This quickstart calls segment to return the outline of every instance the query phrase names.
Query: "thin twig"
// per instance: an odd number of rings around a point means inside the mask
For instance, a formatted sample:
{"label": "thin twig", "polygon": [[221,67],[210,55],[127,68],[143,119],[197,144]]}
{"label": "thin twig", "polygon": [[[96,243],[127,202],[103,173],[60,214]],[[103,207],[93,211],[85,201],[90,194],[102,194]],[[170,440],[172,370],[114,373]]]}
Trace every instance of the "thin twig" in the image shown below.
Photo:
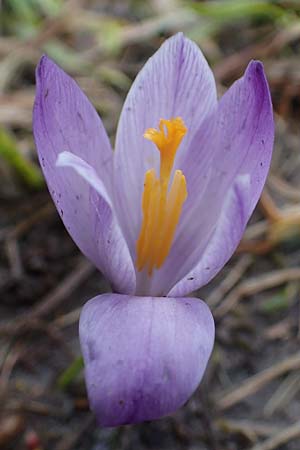
{"label": "thin twig", "polygon": [[279,448],[282,445],[300,436],[300,420],[288,427],[266,440],[261,444],[257,444],[249,450],[271,450]]}
{"label": "thin twig", "polygon": [[279,209],[276,205],[270,194],[264,188],[264,191],[262,192],[259,205],[263,212],[269,221],[275,221],[280,219],[281,217],[281,213]]}
{"label": "thin twig", "polygon": [[265,405],[263,411],[265,417],[269,417],[273,415],[275,411],[276,411],[288,404],[297,394],[300,388],[300,374],[297,372],[293,372],[287,376],[281,383],[272,396]]}
{"label": "thin twig", "polygon": [[14,368],[21,356],[24,352],[24,347],[19,343],[17,343],[14,347],[8,354],[5,360],[1,369],[0,378],[0,397],[4,396],[7,391],[7,387],[9,380],[9,379]]}
{"label": "thin twig", "polygon": [[95,269],[95,268],[90,262],[83,258],[79,256],[79,260],[75,268],[58,286],[36,305],[30,313],[30,317],[41,317],[46,315],[50,312],[64,299],[68,296],[83,282],[88,278]]}
{"label": "thin twig", "polygon": [[5,245],[7,257],[9,261],[12,278],[15,280],[18,280],[22,278],[23,272],[23,267],[20,255],[19,248],[17,240],[13,238],[10,238],[6,240]]}
{"label": "thin twig", "polygon": [[262,220],[258,222],[257,222],[252,225],[248,226],[244,234],[242,243],[244,241],[255,239],[260,237],[265,234],[268,230],[269,226],[269,224],[267,220]]}
{"label": "thin twig", "polygon": [[223,418],[216,421],[216,426],[223,431],[227,433],[240,433],[244,435],[251,441],[254,443],[257,439],[257,436],[268,437],[273,434],[279,429],[275,426],[259,422],[253,422],[249,420],[243,420],[227,419]]}
{"label": "thin twig", "polygon": [[65,419],[69,417],[71,412],[71,406],[66,405],[55,406],[48,403],[30,398],[24,399],[11,399],[8,403],[5,408],[6,411],[18,413],[25,412],[25,411],[40,416],[50,416],[57,419],[58,418]]}
{"label": "thin twig", "polygon": [[33,211],[33,213],[28,216],[23,220],[22,220],[16,225],[12,228],[6,229],[0,231],[0,243],[2,239],[3,240],[17,239],[27,232],[32,226],[54,214],[56,211],[52,202],[48,202],[37,210]]}
{"label": "thin twig", "polygon": [[80,315],[81,309],[83,308],[79,307],[67,313],[56,318],[53,323],[56,327],[61,328],[67,327],[74,324],[74,323],[78,322]]}
{"label": "thin twig", "polygon": [[287,339],[291,334],[291,330],[293,325],[292,321],[290,317],[286,317],[286,318],[275,324],[268,327],[264,329],[263,336],[268,340],[283,339]]}
{"label": "thin twig", "polygon": [[95,421],[95,420],[94,416],[89,414],[82,424],[78,426],[77,430],[70,434],[70,433],[65,436],[62,440],[55,448],[55,450],[70,450],[74,448],[76,443],[80,440],[85,433],[94,425]]}
{"label": "thin twig", "polygon": [[276,174],[269,174],[268,179],[268,185],[279,193],[287,199],[294,202],[300,202],[300,193],[299,188],[297,188],[293,186],[285,180]]}
{"label": "thin twig", "polygon": [[289,268],[285,269],[273,271],[258,277],[254,277],[242,282],[234,289],[231,292],[224,300],[222,304],[215,309],[214,314],[215,318],[219,318],[223,316],[236,306],[236,305],[243,297],[253,295],[264,290],[272,288],[283,284],[290,281],[300,280],[300,268]]}
{"label": "thin twig", "polygon": [[273,54],[275,54],[286,45],[299,37],[300,33],[300,25],[298,21],[293,24],[289,23],[289,26],[281,30],[275,35],[274,33],[266,38],[264,42],[260,42],[257,44],[251,45],[232,55],[226,58],[214,67],[214,72],[216,79],[222,81],[239,74],[244,66],[253,58],[264,58]]}
{"label": "thin twig", "polygon": [[261,372],[249,378],[236,388],[230,390],[230,392],[220,395],[217,404],[218,409],[223,411],[229,408],[243,400],[249,396],[252,395],[265,386],[267,383],[289,371],[299,369],[300,367],[300,354],[298,351],[297,353]]}
{"label": "thin twig", "polygon": [[14,319],[14,321],[6,324],[1,324],[0,329],[1,334],[16,332],[18,328],[26,327],[31,322],[48,314],[63,301],[66,297],[70,296],[73,291],[91,275],[95,268],[90,262],[80,256],[77,264],[74,270],[66,276],[59,285],[38,303],[35,307]]}
{"label": "thin twig", "polygon": [[207,298],[207,302],[210,307],[215,307],[236,284],[241,278],[245,272],[253,262],[253,259],[251,255],[243,255],[238,261],[235,266],[231,269],[229,273],[220,284],[211,293]]}

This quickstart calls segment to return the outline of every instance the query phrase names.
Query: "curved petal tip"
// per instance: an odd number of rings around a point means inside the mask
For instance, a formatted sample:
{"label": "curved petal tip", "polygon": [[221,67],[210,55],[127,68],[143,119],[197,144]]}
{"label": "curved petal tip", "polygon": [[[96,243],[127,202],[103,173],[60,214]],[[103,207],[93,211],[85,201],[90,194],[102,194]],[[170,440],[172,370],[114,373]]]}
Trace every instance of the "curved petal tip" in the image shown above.
{"label": "curved petal tip", "polygon": [[54,62],[45,54],[44,53],[41,57],[37,66],[37,74],[40,75],[41,75],[44,68],[47,64],[54,64]]}
{"label": "curved petal tip", "polygon": [[197,387],[203,375],[213,347],[214,337],[214,322],[209,309],[201,300],[189,298],[169,298],[135,297],[113,294],[106,294],[89,301],[83,309],[80,320],[80,340],[85,363],[85,376],[91,409],[95,412],[100,425],[109,427],[157,419],[173,412],[185,403]]}
{"label": "curved petal tip", "polygon": [[40,83],[42,84],[44,80],[48,77],[54,79],[55,77],[55,71],[62,71],[62,69],[50,58],[45,54],[43,54],[40,59],[36,68],[36,70],[35,75],[36,73],[37,92],[39,91]]}

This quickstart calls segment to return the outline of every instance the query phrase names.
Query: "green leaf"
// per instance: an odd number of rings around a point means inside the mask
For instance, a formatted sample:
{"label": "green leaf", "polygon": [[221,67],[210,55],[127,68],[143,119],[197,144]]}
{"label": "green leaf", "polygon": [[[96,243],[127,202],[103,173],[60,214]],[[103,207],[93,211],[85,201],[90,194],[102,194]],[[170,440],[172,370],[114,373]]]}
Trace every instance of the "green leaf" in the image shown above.
{"label": "green leaf", "polygon": [[98,32],[97,40],[100,45],[104,50],[108,54],[116,56],[119,52],[122,47],[122,26],[120,22],[116,20],[109,20],[101,22],[101,28]]}
{"label": "green leaf", "polygon": [[45,15],[50,16],[55,16],[59,14],[62,8],[63,4],[63,0],[32,0],[33,4],[42,11]]}
{"label": "green leaf", "polygon": [[244,0],[240,1],[232,0],[216,0],[208,3],[189,3],[190,6],[199,14],[221,22],[230,21],[234,21],[243,18],[264,17],[273,19],[277,19],[281,17],[285,14],[285,10],[269,1],[260,1]]}
{"label": "green leaf", "polygon": [[264,301],[260,303],[260,310],[265,313],[270,314],[279,313],[277,312],[283,311],[289,308],[290,305],[286,289],[283,289],[282,291],[269,298],[265,299]]}
{"label": "green leaf", "polygon": [[60,376],[57,383],[58,385],[61,389],[65,389],[72,383],[74,379],[76,379],[81,372],[84,367],[84,362],[82,356],[78,356],[72,363]]}
{"label": "green leaf", "polygon": [[0,155],[17,173],[29,187],[37,189],[41,188],[44,184],[44,180],[40,170],[35,164],[28,160],[22,155],[18,149],[18,145],[16,140],[4,129],[0,129]]}
{"label": "green leaf", "polygon": [[131,80],[130,79],[125,73],[117,69],[111,67],[105,66],[101,66],[99,69],[99,76],[102,82],[113,87],[124,90],[129,90],[131,84]]}

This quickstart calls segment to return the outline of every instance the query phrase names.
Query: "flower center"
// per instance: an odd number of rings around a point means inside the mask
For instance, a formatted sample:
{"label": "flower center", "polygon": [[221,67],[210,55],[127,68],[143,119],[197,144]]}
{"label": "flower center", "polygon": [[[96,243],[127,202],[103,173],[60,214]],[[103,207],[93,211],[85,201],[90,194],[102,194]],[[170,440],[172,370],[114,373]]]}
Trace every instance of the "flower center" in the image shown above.
{"label": "flower center", "polygon": [[169,120],[161,119],[159,123],[159,129],[150,128],[145,131],[144,137],[155,144],[160,153],[160,175],[158,179],[154,169],[151,169],[146,172],[144,180],[144,189],[142,199],[142,208],[143,218],[139,236],[136,245],[137,258],[136,263],[137,270],[140,271],[146,268],[150,277],[154,268],[158,269],[162,266],[170,251],[177,225],[179,221],[183,205],[187,197],[186,179],[181,170],[176,170],[170,188],[169,187],[172,169],[177,150],[187,130],[182,118],[178,117]]}

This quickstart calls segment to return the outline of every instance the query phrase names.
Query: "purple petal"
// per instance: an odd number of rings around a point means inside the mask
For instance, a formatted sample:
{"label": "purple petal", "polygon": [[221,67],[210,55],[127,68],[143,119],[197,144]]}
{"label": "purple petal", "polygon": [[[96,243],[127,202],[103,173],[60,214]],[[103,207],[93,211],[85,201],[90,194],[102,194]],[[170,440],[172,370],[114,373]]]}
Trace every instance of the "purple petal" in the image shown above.
{"label": "purple petal", "polygon": [[61,168],[65,167],[69,167],[73,169],[89,184],[100,194],[107,203],[111,206],[111,201],[109,197],[105,187],[102,181],[97,174],[94,169],[81,158],[69,152],[66,151],[59,154],[56,162],[56,166]]}
{"label": "purple petal", "polygon": [[92,227],[90,231],[98,257],[98,267],[112,284],[114,291],[130,294],[134,293],[136,284],[135,281],[135,271],[132,260],[130,256],[128,248],[115,217],[108,195],[102,182],[95,172],[94,169],[79,157],[69,152],[63,152],[58,156],[57,165],[59,168],[68,167],[72,169],[80,175],[91,186],[90,195],[90,207],[91,223]]}
{"label": "purple petal", "polygon": [[[42,167],[46,175],[46,178],[51,178],[48,174],[53,168],[59,153],[63,151],[68,151],[80,157],[93,167],[109,191],[111,187],[112,167],[112,151],[109,140],[100,118],[90,102],[74,80],[70,77],[47,56],[42,56],[36,71],[36,77],[37,89],[34,109],[33,124],[38,153]],[[49,179],[47,184],[51,184],[51,180]]]}
{"label": "purple petal", "polygon": [[186,295],[187,292],[192,292],[210,281],[222,268],[234,252],[244,232],[249,216],[251,209],[251,194],[250,177],[245,175],[238,178],[233,187],[228,193],[225,199],[223,208],[215,230],[210,239],[198,265],[194,268],[178,283],[173,287],[168,295],[175,296]]}
{"label": "purple petal", "polygon": [[[84,254],[102,271],[109,274],[110,279],[118,290],[123,289],[127,293],[133,292],[135,283],[135,275],[125,242],[119,230],[111,251],[112,255],[118,254],[123,255],[123,269],[112,278],[113,256],[106,262],[106,255],[96,243],[95,229],[99,229],[99,221],[105,221],[106,230],[119,229],[110,207],[109,200],[111,196],[112,162],[112,151],[106,134],[100,119],[96,112],[77,84],[48,58],[43,56],[37,69],[37,89],[33,120],[34,134],[40,162],[51,194],[61,217],[67,229],[76,243]],[[56,168],[56,161],[59,153],[64,151],[72,153],[74,158],[82,158],[86,163],[82,162],[82,170],[89,169],[95,179],[98,178],[99,206],[97,215],[91,206],[91,189],[89,183],[80,175],[69,168]],[[103,231],[100,239],[104,240],[106,236]],[[129,270],[131,274],[128,279]]]}
{"label": "purple petal", "polygon": [[141,223],[141,201],[145,172],[149,169],[154,167],[158,174],[159,158],[159,153],[151,142],[146,141],[143,135],[146,129],[150,127],[157,127],[160,119],[164,118],[168,119],[179,116],[183,118],[189,130],[182,143],[175,163],[175,167],[179,164],[195,133],[205,118],[213,109],[216,105],[216,90],[213,76],[206,61],[198,47],[180,33],[167,40],[158,51],[147,63],[138,75],[129,93],[123,108],[117,133],[116,143],[115,168],[116,200],[120,223],[133,257],[135,257],[135,246]]}
{"label": "purple petal", "polygon": [[[214,139],[211,144],[214,157],[208,170],[209,180],[202,196],[198,190],[196,181],[188,184],[193,200],[197,199],[194,206],[186,205],[187,222],[183,223],[187,239],[183,235],[183,230],[179,230],[178,239],[179,245],[174,245],[173,258],[180,255],[176,260],[180,268],[182,278],[170,292],[170,295],[184,295],[208,282],[219,271],[232,255],[242,237],[246,225],[258,201],[268,173],[273,149],[274,129],[272,106],[268,86],[261,62],[251,62],[248,67],[243,78],[236,82],[220,101]],[[190,155],[190,172],[193,172],[193,156],[196,152],[196,143],[193,142]],[[197,239],[198,232],[198,245],[194,246]]]}
{"label": "purple petal", "polygon": [[174,411],[185,403],[196,389],[204,373],[214,343],[214,324],[212,316],[206,304],[200,300],[191,298],[169,298],[135,297],[112,294],[106,294],[92,299],[84,306],[80,320],[80,340],[85,363],[85,374],[90,404],[100,424],[104,426],[113,426],[157,419]]}

